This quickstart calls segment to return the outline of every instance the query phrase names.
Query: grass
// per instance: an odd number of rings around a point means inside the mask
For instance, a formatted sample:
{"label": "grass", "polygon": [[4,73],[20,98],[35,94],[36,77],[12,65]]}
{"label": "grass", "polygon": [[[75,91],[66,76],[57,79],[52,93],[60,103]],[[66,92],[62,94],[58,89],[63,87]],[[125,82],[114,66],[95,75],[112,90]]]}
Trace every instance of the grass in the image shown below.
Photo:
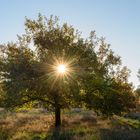
{"label": "grass", "polygon": [[114,116],[112,120],[104,119],[100,118],[102,117],[96,117],[96,115],[91,111],[83,111],[78,113],[72,112],[67,112],[63,113],[62,118],[62,127],[59,129],[55,129],[53,125],[54,121],[54,118],[52,114],[45,114],[45,113],[30,111],[32,112],[21,113],[1,112],[0,119],[0,140],[134,140],[139,140],[140,138],[140,121],[136,120],[128,119],[122,117]]}
{"label": "grass", "polygon": [[125,118],[123,117],[115,116],[117,117],[113,117],[115,118],[117,123],[119,123],[116,125],[120,126],[119,125],[123,127],[127,127],[129,129],[140,129],[140,121],[138,120]]}

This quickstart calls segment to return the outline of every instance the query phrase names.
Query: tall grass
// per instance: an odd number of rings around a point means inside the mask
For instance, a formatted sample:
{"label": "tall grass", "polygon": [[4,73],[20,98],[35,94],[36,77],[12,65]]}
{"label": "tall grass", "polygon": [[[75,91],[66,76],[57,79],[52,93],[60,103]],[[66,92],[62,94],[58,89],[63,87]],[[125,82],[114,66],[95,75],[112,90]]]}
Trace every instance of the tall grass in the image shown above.
{"label": "tall grass", "polygon": [[53,115],[49,114],[44,114],[39,112],[37,113],[32,112],[22,113],[17,113],[5,112],[1,113],[0,118],[0,140],[130,140],[134,139],[135,140],[139,140],[140,138],[140,123],[138,120],[126,119],[125,118],[116,116],[111,120],[98,118],[92,111],[83,111],[85,112],[75,113],[64,113],[62,116],[63,121],[62,122],[62,127],[58,129],[55,129],[53,125],[54,121]]}

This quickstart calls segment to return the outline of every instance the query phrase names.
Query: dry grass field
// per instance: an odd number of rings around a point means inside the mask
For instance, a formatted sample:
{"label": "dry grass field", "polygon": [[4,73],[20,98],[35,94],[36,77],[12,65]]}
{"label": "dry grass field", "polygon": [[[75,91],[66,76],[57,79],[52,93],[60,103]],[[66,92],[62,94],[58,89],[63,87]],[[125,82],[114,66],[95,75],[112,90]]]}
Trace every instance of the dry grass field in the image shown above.
{"label": "dry grass field", "polygon": [[104,119],[100,117],[97,117],[94,112],[90,111],[85,111],[77,113],[73,112],[71,112],[63,113],[62,118],[62,126],[59,130],[55,130],[54,126],[53,125],[54,121],[54,117],[53,114],[47,113],[42,113],[38,111],[22,112],[14,113],[1,111],[0,120],[0,140],[139,140],[140,138],[140,121],[136,120],[128,119],[121,117],[115,116],[111,119]]}

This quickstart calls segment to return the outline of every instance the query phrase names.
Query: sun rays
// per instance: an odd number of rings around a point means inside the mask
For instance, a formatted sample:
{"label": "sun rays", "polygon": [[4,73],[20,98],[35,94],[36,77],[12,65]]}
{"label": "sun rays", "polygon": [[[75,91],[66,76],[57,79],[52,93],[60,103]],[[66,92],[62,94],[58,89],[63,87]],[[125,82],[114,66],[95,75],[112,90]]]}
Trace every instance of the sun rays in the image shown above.
{"label": "sun rays", "polygon": [[[46,61],[48,62],[42,64],[40,68],[40,72],[41,70],[44,74],[40,77],[43,81],[46,81],[48,83],[51,83],[51,88],[52,88],[57,84],[59,84],[59,82],[70,82],[73,78],[73,76],[76,72],[75,65],[76,59],[74,58],[64,58],[66,59],[62,58],[54,57],[52,58],[50,59],[52,60],[46,59],[50,61]],[[48,82],[47,81],[50,81]]]}

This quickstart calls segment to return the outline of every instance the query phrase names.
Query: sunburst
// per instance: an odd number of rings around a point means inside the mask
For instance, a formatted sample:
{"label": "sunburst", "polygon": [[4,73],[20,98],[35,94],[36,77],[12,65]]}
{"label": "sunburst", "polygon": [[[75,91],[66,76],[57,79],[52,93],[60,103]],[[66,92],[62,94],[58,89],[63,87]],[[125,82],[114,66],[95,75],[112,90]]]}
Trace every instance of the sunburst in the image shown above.
{"label": "sunburst", "polygon": [[51,89],[57,84],[61,81],[62,83],[62,81],[66,82],[70,82],[73,78],[73,73],[74,75],[76,71],[75,70],[75,59],[73,58],[68,58],[70,59],[66,58],[65,59],[63,58],[54,57],[47,62],[48,63],[43,63],[40,69],[44,73],[40,78],[45,81],[49,81],[51,87],[50,87]]}
{"label": "sunburst", "polygon": [[67,68],[65,64],[60,64],[57,66],[57,70],[59,74],[64,74],[67,70]]}

